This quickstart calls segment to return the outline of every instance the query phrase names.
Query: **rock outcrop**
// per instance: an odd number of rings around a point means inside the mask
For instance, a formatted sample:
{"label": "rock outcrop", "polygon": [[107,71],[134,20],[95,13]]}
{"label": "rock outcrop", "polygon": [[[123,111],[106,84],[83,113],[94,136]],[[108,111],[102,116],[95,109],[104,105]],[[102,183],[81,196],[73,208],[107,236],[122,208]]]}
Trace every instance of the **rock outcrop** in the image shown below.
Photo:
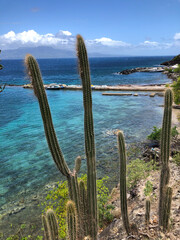
{"label": "rock outcrop", "polygon": [[127,69],[126,69],[122,71],[117,73],[118,74],[126,75],[137,72],[162,72],[164,71],[164,67],[137,67],[139,68]]}
{"label": "rock outcrop", "polygon": [[161,65],[170,66],[177,65],[175,64],[180,64],[180,54],[176,56],[172,59],[172,60],[161,63]]}

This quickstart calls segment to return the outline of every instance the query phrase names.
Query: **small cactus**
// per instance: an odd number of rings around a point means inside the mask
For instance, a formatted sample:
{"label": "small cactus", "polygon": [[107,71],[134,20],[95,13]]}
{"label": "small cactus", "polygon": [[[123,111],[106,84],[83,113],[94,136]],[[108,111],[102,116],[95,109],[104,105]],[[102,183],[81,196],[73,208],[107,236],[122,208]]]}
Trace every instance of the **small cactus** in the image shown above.
{"label": "small cactus", "polygon": [[146,200],[145,209],[146,209],[145,216],[145,221],[146,225],[148,225],[150,220],[150,210],[151,204],[150,200]]}
{"label": "small cactus", "polygon": [[127,199],[126,182],[126,153],[124,137],[123,133],[120,130],[118,133],[118,147],[119,151],[120,167],[120,195],[121,211],[123,222],[126,232],[129,236],[130,232],[130,227],[128,214],[127,203]]}
{"label": "small cactus", "polygon": [[69,240],[78,240],[78,220],[77,213],[75,205],[73,201],[68,201],[67,204],[67,235]]}

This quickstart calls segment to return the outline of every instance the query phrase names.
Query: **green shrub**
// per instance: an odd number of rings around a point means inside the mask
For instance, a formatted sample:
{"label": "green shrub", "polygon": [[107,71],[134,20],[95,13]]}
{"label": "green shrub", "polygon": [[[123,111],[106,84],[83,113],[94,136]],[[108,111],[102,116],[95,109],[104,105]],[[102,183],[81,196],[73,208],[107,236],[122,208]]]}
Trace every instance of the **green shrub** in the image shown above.
{"label": "green shrub", "polygon": [[167,68],[163,69],[169,73],[172,73],[173,71],[173,69],[171,68],[165,67]]}
{"label": "green shrub", "polygon": [[179,167],[180,165],[180,153],[177,153],[177,154],[173,156],[173,162],[175,162]]}
{"label": "green shrub", "polygon": [[174,81],[172,85],[171,85],[173,90],[174,100],[175,104],[180,104],[180,77],[176,80],[178,81]]}
{"label": "green shrub", "polygon": [[151,134],[147,136],[148,139],[153,140],[160,140],[161,132],[161,128],[157,128],[156,126],[153,126],[153,130]]}
{"label": "green shrub", "polygon": [[[162,128],[158,128],[155,126],[154,125],[152,133],[146,137],[150,140],[155,140],[160,141],[161,133]],[[178,136],[179,132],[178,134],[177,128],[175,125],[171,130],[171,136],[174,137]]]}
{"label": "green shrub", "polygon": [[[60,238],[64,239],[66,236],[66,204],[69,198],[68,193],[68,188],[67,181],[63,181],[65,182],[59,182],[57,187],[50,191],[46,197],[45,202],[41,204],[46,207],[45,208],[42,212],[48,211],[46,210],[50,208],[55,211],[58,221],[60,231],[59,232]],[[105,177],[97,181],[97,192],[98,196],[97,197],[98,201],[99,225],[102,229],[105,225],[113,220],[113,216],[111,213],[111,209],[115,208],[112,205],[108,204],[109,197],[110,195],[109,190],[106,185],[109,177]],[[85,183],[86,186],[87,180],[87,175],[83,175],[77,180],[79,181],[82,179]]]}
{"label": "green shrub", "polygon": [[156,166],[152,164],[154,163],[151,161],[147,163],[142,160],[138,159],[135,160],[132,160],[127,166],[127,186],[129,190],[133,189],[135,187],[139,180],[144,179],[149,176],[149,174],[151,171],[156,169]]}
{"label": "green shrub", "polygon": [[144,193],[146,197],[150,197],[153,191],[153,185],[151,181],[147,181],[145,185],[144,192]]}
{"label": "green shrub", "polygon": [[176,73],[180,73],[180,64],[178,64],[178,67],[174,69],[175,74]]}

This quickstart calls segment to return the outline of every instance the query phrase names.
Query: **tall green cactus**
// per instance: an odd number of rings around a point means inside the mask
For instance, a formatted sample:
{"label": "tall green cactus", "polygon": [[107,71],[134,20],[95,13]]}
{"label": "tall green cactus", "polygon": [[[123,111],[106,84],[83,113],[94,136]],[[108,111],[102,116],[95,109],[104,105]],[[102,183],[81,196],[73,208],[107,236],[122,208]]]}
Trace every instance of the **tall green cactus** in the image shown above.
{"label": "tall green cactus", "polygon": [[[87,161],[87,178],[88,212],[88,216],[89,234],[93,240],[97,240],[97,206],[96,173],[95,148],[94,139],[94,131],[93,122],[92,105],[91,86],[89,69],[89,65],[85,45],[82,38],[79,34],[77,37],[77,53],[79,61],[79,70],[82,81],[83,90],[84,110],[84,123],[85,141],[85,145]],[[80,206],[79,189],[77,181],[77,174],[80,169],[81,161],[79,157],[76,159],[74,171],[73,169],[72,173],[68,167],[66,162],[64,158],[57,139],[53,124],[50,110],[42,79],[39,67],[37,62],[31,55],[27,55],[25,59],[25,63],[27,67],[27,71],[31,79],[34,91],[39,103],[41,113],[43,121],[45,133],[49,148],[52,155],[53,159],[57,166],[57,167],[62,174],[67,177],[70,199],[74,201],[76,205],[78,216],[79,225],[81,226],[81,217]],[[80,240],[84,235],[82,228],[82,232],[79,236]]]}
{"label": "tall green cactus", "polygon": [[85,147],[87,162],[87,190],[89,225],[90,230],[89,234],[93,240],[97,239],[98,224],[97,219],[97,200],[96,177],[96,164],[95,151],[94,132],[93,121],[92,106],[91,85],[89,65],[86,48],[84,42],[83,38],[79,35],[77,35],[77,53],[79,65],[79,72],[82,82],[83,93],[84,115],[84,123],[85,143]]}
{"label": "tall green cactus", "polygon": [[52,209],[48,209],[45,216],[44,214],[42,217],[42,219],[44,230],[44,236],[45,240],[59,240],[58,229],[58,225],[56,217],[54,211]]}
{"label": "tall green cactus", "polygon": [[146,225],[148,225],[150,220],[150,211],[151,203],[149,199],[146,200],[145,208],[146,212],[145,213],[145,221]]}
{"label": "tall green cactus", "polygon": [[160,183],[160,187],[159,206],[159,226],[163,226],[164,216],[164,212],[166,211],[165,206],[165,202],[167,187],[169,182],[170,174],[169,163],[170,147],[171,127],[172,110],[173,96],[171,89],[167,89],[165,93],[164,108],[164,112],[162,128],[161,137],[161,161],[162,167],[161,165]]}
{"label": "tall green cactus", "polygon": [[120,164],[120,197],[121,209],[121,213],[123,221],[124,226],[126,231],[129,236],[130,233],[130,227],[128,214],[127,203],[127,199],[126,182],[126,153],[124,137],[123,133],[120,130],[118,133],[118,145]]}
{"label": "tall green cactus", "polygon": [[68,201],[67,204],[67,232],[68,240],[77,240],[79,239],[78,234],[78,218],[75,205],[73,201]]}

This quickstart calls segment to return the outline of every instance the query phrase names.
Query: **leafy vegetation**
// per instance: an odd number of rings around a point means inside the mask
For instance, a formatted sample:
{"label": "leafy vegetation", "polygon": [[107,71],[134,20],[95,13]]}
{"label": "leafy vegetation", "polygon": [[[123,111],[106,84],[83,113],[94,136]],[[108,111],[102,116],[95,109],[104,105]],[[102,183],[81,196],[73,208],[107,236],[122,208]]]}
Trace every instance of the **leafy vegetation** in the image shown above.
{"label": "leafy vegetation", "polygon": [[[45,208],[43,212],[50,208],[53,209],[56,214],[58,221],[60,231],[59,232],[60,238],[65,238],[66,236],[66,204],[69,198],[68,193],[68,186],[67,181],[63,181],[65,182],[59,182],[57,187],[50,191],[47,196],[44,203],[41,204],[46,207]],[[112,216],[111,211],[114,207],[112,205],[108,204],[109,196],[110,195],[109,190],[106,185],[109,177],[105,177],[97,181],[97,191],[98,195],[97,197],[98,201],[99,219],[99,224],[100,228],[102,228],[106,225],[113,220],[113,214]],[[87,175],[83,175],[78,179],[79,182],[82,178],[86,185],[87,181]]]}
{"label": "leafy vegetation", "polygon": [[173,69],[171,68],[165,68],[165,71],[168,71],[168,73],[173,73]]}
{"label": "leafy vegetation", "polygon": [[180,77],[179,77],[176,82],[175,82],[171,85],[173,90],[174,98],[175,105],[176,104],[180,104]]}
{"label": "leafy vegetation", "polygon": [[149,175],[151,171],[156,169],[156,167],[153,163],[152,161],[148,162],[147,163],[140,159],[138,159],[131,161],[127,166],[127,186],[129,190],[133,189],[136,185],[139,180],[144,179],[149,176]]}
{"label": "leafy vegetation", "polygon": [[174,69],[175,74],[176,73],[180,73],[180,64],[178,64],[178,67]]}
{"label": "leafy vegetation", "polygon": [[[155,140],[160,141],[161,134],[162,128],[158,128],[155,126],[154,125],[152,133],[146,137],[150,140]],[[178,134],[177,128],[175,125],[171,130],[171,136],[174,137],[178,136],[179,132]]]}
{"label": "leafy vegetation", "polygon": [[173,156],[173,162],[175,162],[179,167],[180,165],[180,153],[177,153],[177,154]]}
{"label": "leafy vegetation", "polygon": [[144,192],[144,193],[146,197],[150,197],[153,191],[153,185],[151,181],[147,181],[145,185]]}

